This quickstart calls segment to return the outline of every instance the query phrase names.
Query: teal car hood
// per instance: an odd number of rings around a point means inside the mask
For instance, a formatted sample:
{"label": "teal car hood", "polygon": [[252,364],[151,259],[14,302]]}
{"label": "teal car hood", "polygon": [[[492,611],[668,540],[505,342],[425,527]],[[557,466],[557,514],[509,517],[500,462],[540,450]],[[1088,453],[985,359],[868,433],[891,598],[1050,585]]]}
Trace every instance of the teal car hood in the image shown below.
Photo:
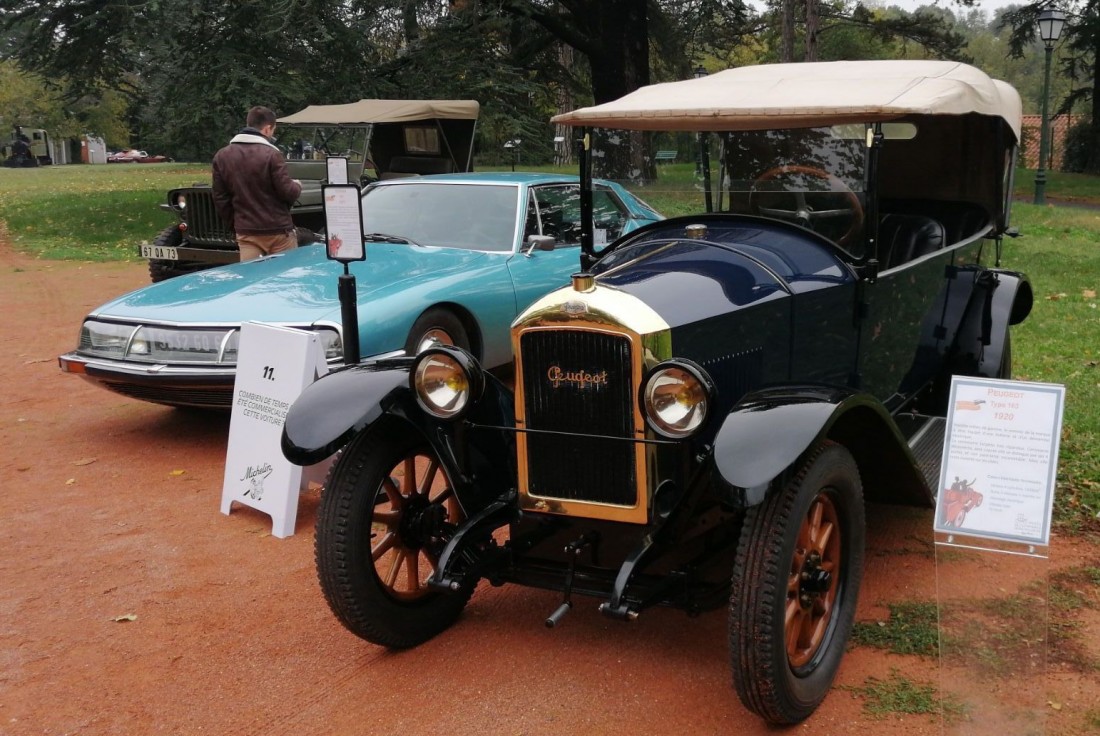
{"label": "teal car hood", "polygon": [[[323,247],[315,245],[298,248],[286,254],[208,270],[174,278],[136,290],[101,306],[90,316],[148,322],[219,324],[234,324],[252,320],[278,323],[311,324],[322,320],[339,324],[338,278],[344,271],[340,263],[327,260]],[[419,284],[475,269],[490,258],[500,258],[502,266],[508,254],[397,244],[367,243],[365,261],[352,263],[349,269],[356,279],[359,306],[402,289],[402,284],[412,282]]]}

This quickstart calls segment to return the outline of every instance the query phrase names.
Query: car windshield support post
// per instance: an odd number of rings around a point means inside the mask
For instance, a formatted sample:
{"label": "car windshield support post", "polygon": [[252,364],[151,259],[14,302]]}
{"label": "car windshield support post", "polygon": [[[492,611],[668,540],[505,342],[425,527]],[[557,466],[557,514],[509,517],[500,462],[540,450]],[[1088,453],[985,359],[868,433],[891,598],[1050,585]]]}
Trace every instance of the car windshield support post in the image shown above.
{"label": "car windshield support post", "polygon": [[864,187],[866,202],[865,208],[867,227],[865,233],[865,248],[864,252],[865,264],[861,273],[871,284],[876,280],[879,268],[878,251],[878,197],[877,186],[879,158],[884,138],[881,121],[867,126],[867,150]]}
{"label": "car windshield support post", "polygon": [[710,132],[700,132],[698,135],[699,160],[703,183],[705,202],[705,208],[707,213],[714,212],[711,188],[710,171],[709,142]]}
{"label": "car windshield support post", "polygon": [[581,128],[582,137],[578,139],[577,144],[578,158],[580,170],[580,200],[581,234],[580,238],[581,250],[580,263],[582,271],[586,272],[593,266],[596,261],[594,250],[593,192],[590,151],[591,139],[590,128]]}

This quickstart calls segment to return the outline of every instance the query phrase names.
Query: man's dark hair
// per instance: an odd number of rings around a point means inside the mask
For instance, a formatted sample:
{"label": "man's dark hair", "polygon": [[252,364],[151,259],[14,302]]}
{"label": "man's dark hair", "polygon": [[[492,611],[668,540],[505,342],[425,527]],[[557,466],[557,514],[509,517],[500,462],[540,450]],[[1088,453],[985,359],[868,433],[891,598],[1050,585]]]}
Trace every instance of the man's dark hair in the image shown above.
{"label": "man's dark hair", "polygon": [[259,106],[254,106],[248,112],[246,120],[246,125],[251,128],[260,129],[266,125],[276,124],[276,116],[274,112],[267,107]]}

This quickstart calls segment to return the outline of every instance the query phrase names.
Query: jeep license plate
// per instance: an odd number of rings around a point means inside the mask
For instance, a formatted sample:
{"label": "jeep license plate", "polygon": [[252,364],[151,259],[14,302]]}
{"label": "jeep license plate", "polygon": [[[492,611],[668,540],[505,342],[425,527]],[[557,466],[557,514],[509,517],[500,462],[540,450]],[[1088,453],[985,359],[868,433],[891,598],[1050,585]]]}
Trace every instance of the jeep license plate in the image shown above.
{"label": "jeep license plate", "polygon": [[142,244],[140,247],[141,256],[144,258],[167,260],[179,260],[177,248],[173,247]]}

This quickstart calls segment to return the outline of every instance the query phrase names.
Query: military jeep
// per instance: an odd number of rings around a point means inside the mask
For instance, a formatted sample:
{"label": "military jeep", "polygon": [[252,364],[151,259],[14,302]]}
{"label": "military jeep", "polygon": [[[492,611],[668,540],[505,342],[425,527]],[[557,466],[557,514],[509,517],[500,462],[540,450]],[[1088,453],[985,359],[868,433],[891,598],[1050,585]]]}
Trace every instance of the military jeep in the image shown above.
{"label": "military jeep", "polygon": [[[694,613],[725,607],[733,686],[745,707],[774,724],[792,724],[808,717],[829,692],[852,627],[864,564],[865,502],[931,506],[936,496],[951,375],[1010,377],[1010,327],[1028,316],[1033,294],[1027,276],[1000,267],[1021,126],[1021,100],[1014,89],[965,64],[935,61],[868,61],[769,65],[731,69],[709,77],[642,88],[616,101],[559,115],[554,122],[580,129],[582,256],[572,283],[535,301],[511,323],[514,381],[503,383],[462,349],[435,345],[415,356],[350,365],[311,384],[291,407],[283,427],[283,452],[293,463],[310,464],[337,452],[317,513],[315,548],[320,584],[333,614],[355,635],[388,648],[415,647],[456,623],[480,580],[554,590],[562,596],[544,621],[555,627],[574,605],[591,605],[612,619],[630,622],[658,604]],[[682,193],[703,194],[704,212],[650,224],[601,247],[593,238],[590,161],[631,161],[644,172],[646,152],[667,146],[646,131],[664,131],[701,142],[698,168]],[[643,190],[659,208],[672,197],[658,179]]]}
{"label": "military jeep", "polygon": [[[449,100],[388,100],[366,99],[350,104],[310,106],[297,113],[279,119],[279,145],[285,155],[290,176],[302,182],[302,194],[290,210],[300,245],[322,241],[324,222],[321,200],[321,185],[327,181],[327,158],[336,156],[347,158],[348,181],[366,183],[378,178],[472,171],[473,140],[479,109],[477,101]],[[186,273],[240,260],[233,230],[218,217],[209,183],[170,190],[161,208],[173,212],[180,222],[165,228],[152,243],[139,245],[140,256],[149,259],[150,278],[155,282]]]}

